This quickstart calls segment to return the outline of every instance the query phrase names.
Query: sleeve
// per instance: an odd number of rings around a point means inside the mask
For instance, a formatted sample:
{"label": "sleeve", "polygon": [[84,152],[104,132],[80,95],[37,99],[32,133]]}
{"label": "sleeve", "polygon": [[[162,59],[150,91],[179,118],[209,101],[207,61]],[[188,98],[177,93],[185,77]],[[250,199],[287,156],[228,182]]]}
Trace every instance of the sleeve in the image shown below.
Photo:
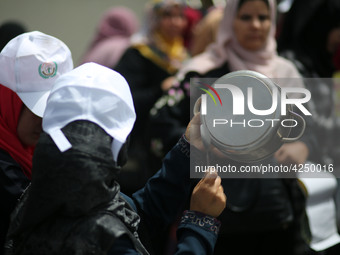
{"label": "sleeve", "polygon": [[128,236],[126,235],[124,235],[122,236],[116,240],[115,239],[115,243],[112,247],[107,254],[110,255],[118,255],[116,254],[123,255],[140,255],[140,254],[134,247],[132,242]]}
{"label": "sleeve", "polygon": [[183,215],[179,226],[177,232],[178,243],[175,255],[186,254],[201,255],[213,254],[214,249],[221,224],[217,219],[207,215],[198,212],[192,211],[185,211]]}
{"label": "sleeve", "polygon": [[1,247],[5,244],[6,236],[10,222],[10,216],[16,205],[18,200],[30,182],[23,172],[20,166],[6,153],[0,149],[0,200],[2,204],[0,212],[0,245]]}
{"label": "sleeve", "polygon": [[183,136],[170,152],[165,156],[161,169],[156,174],[149,179],[144,187],[132,195],[132,197],[137,207],[138,212],[147,226],[153,226],[149,230],[157,235],[155,226],[159,226],[163,229],[176,220],[177,216],[182,212],[187,201],[190,197],[193,185],[194,185],[192,180],[190,180],[190,146]]}
{"label": "sleeve", "polygon": [[176,222],[187,205],[194,185],[190,179],[190,173],[189,169],[190,165],[190,147],[188,142],[182,137],[170,152],[165,157],[161,168],[157,173],[148,180],[144,187],[132,195],[137,208],[137,211],[141,219],[138,231],[138,233],[143,244],[151,254],[161,254],[168,239],[170,227]]}
{"label": "sleeve", "polygon": [[[185,211],[183,215],[179,226],[177,232],[178,242],[177,247],[175,255],[187,254],[186,255],[192,254],[193,255],[209,255],[213,253],[221,223],[216,219],[212,217],[198,212],[192,211]],[[134,248],[132,243],[130,239],[127,235],[124,235],[115,241],[115,246],[114,244],[108,253],[108,255],[122,254],[123,255],[135,255],[139,254]]]}
{"label": "sleeve", "polygon": [[[196,179],[190,179],[190,145],[183,136],[172,150],[165,157],[162,167],[154,176],[149,179],[144,188],[133,194],[133,199],[141,219],[141,223],[139,229],[140,238],[148,250],[157,250],[158,246],[157,242],[161,239],[160,236],[165,236],[170,225],[176,221],[183,210],[184,211],[188,204],[192,190],[197,181]],[[178,244],[176,254],[212,254],[215,245],[220,224],[215,218],[196,212],[186,211],[183,216],[178,231]]]}

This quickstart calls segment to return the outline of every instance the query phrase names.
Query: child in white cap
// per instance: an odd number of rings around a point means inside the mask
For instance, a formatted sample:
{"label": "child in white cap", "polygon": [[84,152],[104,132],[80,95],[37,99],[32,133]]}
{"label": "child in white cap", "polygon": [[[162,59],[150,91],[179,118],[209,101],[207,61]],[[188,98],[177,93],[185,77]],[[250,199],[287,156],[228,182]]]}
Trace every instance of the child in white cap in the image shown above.
{"label": "child in white cap", "polygon": [[5,238],[9,222],[9,216],[14,207],[17,200],[28,184],[31,177],[32,159],[34,148],[38,140],[42,127],[42,118],[46,105],[46,101],[54,82],[60,75],[73,69],[73,63],[71,53],[69,49],[63,42],[56,38],[37,31],[22,34],[12,39],[2,50],[0,54],[0,181],[0,199],[1,203],[0,218],[0,253],[1,253]]}
{"label": "child in white cap", "polygon": [[[149,229],[163,229],[157,235],[164,235],[164,228],[175,220],[184,203],[190,196],[191,189],[189,175],[188,141],[181,140],[168,155],[162,168],[136,196],[132,199],[121,193],[117,178],[126,158],[127,139],[133,127],[136,117],[129,85],[120,74],[106,67],[93,63],[87,63],[60,77],[56,82],[49,97],[43,120],[43,132],[39,139],[33,161],[33,173],[31,185],[25,192],[13,214],[12,222],[8,234],[9,246],[7,251],[12,254],[149,254],[137,232],[148,233]],[[225,208],[225,197],[218,175],[211,173],[196,186],[191,202],[191,210],[184,213],[179,229],[179,244],[177,254],[212,254],[220,223],[215,219]],[[145,226],[138,229],[140,220]]]}

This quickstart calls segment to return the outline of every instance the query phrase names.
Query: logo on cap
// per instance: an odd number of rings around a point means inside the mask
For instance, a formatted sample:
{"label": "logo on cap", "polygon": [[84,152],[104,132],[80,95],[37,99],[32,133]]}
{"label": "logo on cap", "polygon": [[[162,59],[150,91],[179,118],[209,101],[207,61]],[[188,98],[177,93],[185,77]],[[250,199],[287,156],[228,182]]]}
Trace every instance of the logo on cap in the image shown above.
{"label": "logo on cap", "polygon": [[42,78],[47,79],[55,76],[57,72],[57,63],[55,62],[45,62],[39,66],[39,73]]}

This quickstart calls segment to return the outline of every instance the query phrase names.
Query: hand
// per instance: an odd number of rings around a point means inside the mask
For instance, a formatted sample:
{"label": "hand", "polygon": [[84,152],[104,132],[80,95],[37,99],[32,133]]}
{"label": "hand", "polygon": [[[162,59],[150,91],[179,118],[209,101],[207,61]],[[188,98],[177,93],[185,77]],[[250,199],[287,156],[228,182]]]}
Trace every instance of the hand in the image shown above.
{"label": "hand", "polygon": [[298,141],[296,142],[283,144],[280,148],[280,149],[275,152],[274,156],[278,163],[287,165],[288,164],[301,164],[305,163],[308,157],[309,152],[308,148],[305,143],[301,142],[302,141]]}
{"label": "hand", "polygon": [[[192,119],[189,123],[186,130],[185,135],[185,137],[190,144],[191,145],[197,148],[198,150],[207,152],[207,148],[204,145],[201,136],[200,125],[201,127],[200,113],[198,112]],[[226,156],[219,150],[215,147],[215,146],[211,145],[209,147],[209,151],[214,155],[220,158],[225,158]]]}
{"label": "hand", "polygon": [[212,170],[203,178],[200,181],[195,187],[192,194],[190,204],[190,210],[197,211],[214,217],[218,217],[226,207],[226,196],[224,193],[223,187],[221,185],[221,179],[216,172],[215,172],[213,167]]}
{"label": "hand", "polygon": [[173,76],[171,76],[167,78],[162,81],[161,86],[162,91],[167,91],[171,88],[175,81],[175,77]]}

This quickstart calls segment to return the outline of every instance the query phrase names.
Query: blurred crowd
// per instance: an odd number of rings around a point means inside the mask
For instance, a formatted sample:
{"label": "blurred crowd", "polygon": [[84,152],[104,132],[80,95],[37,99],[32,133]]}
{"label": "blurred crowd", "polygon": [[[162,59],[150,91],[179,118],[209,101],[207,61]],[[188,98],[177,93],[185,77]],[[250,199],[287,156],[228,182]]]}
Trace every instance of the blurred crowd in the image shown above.
{"label": "blurred crowd", "polygon": [[[9,21],[0,25],[0,203],[0,254],[190,254],[327,255],[340,254],[340,178],[337,174],[340,166],[340,0],[226,0],[214,5],[214,1],[203,1],[202,8],[190,7],[190,1],[178,0],[149,0],[142,21],[138,19],[134,11],[124,6],[114,6],[103,13],[79,65],[75,67],[68,46],[52,35],[47,35],[16,21]],[[296,141],[283,144],[269,156],[260,160],[259,164],[282,165],[314,165],[331,166],[334,171],[310,178],[222,178],[212,169],[200,179],[190,177],[190,158],[194,153],[202,162],[207,163],[206,146],[202,133],[200,116],[192,112],[192,105],[201,95],[193,90],[192,80],[208,78],[215,80],[229,73],[244,70],[254,71],[274,80],[280,88],[306,88],[312,96],[305,106],[312,116],[303,116],[306,126],[303,136]],[[242,164],[225,156],[218,157],[220,162],[240,168]]]}

